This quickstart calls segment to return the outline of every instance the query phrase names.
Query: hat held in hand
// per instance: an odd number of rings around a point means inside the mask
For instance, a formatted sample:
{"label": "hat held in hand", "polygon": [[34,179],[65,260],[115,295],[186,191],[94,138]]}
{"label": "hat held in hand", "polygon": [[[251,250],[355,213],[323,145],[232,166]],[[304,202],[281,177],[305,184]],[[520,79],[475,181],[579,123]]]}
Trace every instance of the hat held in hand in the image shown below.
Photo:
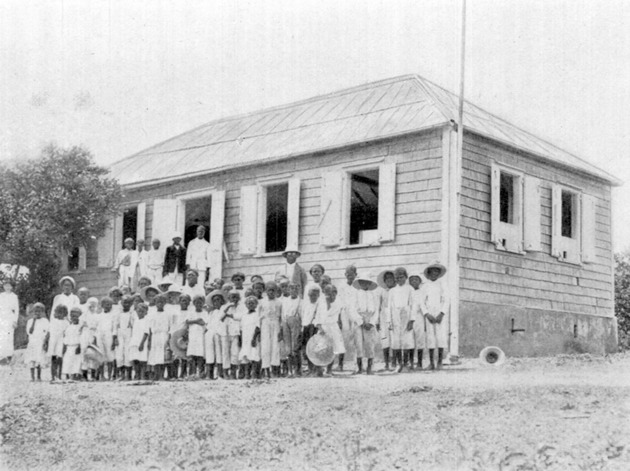
{"label": "hat held in hand", "polygon": [[311,337],[307,344],[306,351],[308,357],[313,364],[317,366],[326,366],[333,362],[334,358],[333,341],[331,337],[327,335],[316,334]]}

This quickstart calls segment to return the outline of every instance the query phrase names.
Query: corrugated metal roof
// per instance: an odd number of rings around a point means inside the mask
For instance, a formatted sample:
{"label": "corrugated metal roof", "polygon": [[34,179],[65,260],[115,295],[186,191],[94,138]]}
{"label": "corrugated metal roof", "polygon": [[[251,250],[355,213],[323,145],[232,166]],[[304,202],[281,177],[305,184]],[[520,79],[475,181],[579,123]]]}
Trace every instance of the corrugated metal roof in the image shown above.
{"label": "corrugated metal roof", "polygon": [[[124,185],[140,185],[291,157],[410,133],[443,125],[456,120],[458,100],[456,95],[419,76],[407,75],[364,85],[290,104],[243,115],[213,121],[114,163],[111,168],[113,176]],[[545,141],[466,101],[464,112],[465,129],[551,161],[598,177],[615,184],[620,184],[618,179],[584,160]]]}

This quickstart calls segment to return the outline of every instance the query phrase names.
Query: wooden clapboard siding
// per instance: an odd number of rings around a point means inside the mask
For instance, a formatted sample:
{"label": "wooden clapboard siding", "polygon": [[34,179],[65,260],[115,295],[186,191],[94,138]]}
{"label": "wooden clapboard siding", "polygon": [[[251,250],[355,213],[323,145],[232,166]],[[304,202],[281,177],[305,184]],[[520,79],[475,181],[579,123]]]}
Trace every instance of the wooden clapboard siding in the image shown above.
{"label": "wooden clapboard siding", "polygon": [[[462,302],[484,303],[577,313],[609,317],[613,315],[611,275],[611,198],[609,184],[540,161],[530,156],[474,135],[465,135],[462,169],[460,248],[461,265],[460,284],[460,298]],[[521,255],[496,250],[490,241],[491,221],[491,164],[493,162],[513,167],[541,180],[541,252],[531,252]],[[552,230],[551,191],[555,183],[565,184],[596,197],[596,259],[594,263],[575,265],[561,262],[550,255]]]}
{"label": "wooden clapboard siding", "polygon": [[[314,263],[322,263],[334,281],[342,281],[345,266],[353,262],[359,269],[372,271],[375,275],[380,270],[401,265],[407,267],[412,272],[419,273],[422,266],[439,256],[441,249],[441,205],[442,191],[441,130],[436,129],[406,137],[331,152],[308,155],[284,161],[258,165],[247,168],[127,191],[126,200],[146,202],[146,235],[151,239],[153,222],[153,203],[155,199],[172,198],[182,193],[199,190],[214,189],[226,191],[224,238],[230,261],[224,261],[223,277],[228,277],[236,271],[272,276],[283,262],[281,256],[244,256],[239,253],[239,234],[240,190],[242,186],[256,184],[259,179],[271,178],[277,175],[301,179],[299,230],[299,246],[303,253],[299,261],[307,269]],[[348,164],[360,164],[364,162],[378,163],[396,163],[396,194],[395,241],[380,246],[348,249],[327,248],[320,246],[319,225],[321,214],[321,177],[323,173]],[[90,283],[97,284],[106,274],[101,270],[90,277]]]}

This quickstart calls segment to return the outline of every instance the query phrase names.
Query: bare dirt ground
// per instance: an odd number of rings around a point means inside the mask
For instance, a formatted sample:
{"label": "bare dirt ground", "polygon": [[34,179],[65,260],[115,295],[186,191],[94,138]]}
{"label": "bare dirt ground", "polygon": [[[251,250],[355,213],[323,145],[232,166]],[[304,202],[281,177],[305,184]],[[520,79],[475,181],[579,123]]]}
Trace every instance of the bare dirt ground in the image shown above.
{"label": "bare dirt ground", "polygon": [[434,373],[382,374],[369,377],[344,374],[330,378],[276,379],[269,381],[190,381],[132,385],[124,383],[72,383],[68,384],[30,383],[27,368],[0,367],[1,469],[84,470],[88,469],[235,470],[249,469],[350,470],[415,469],[507,470],[630,469],[630,355],[622,354],[604,358],[586,355],[533,359],[511,359],[499,368],[481,367],[476,360],[464,360],[462,365]]}

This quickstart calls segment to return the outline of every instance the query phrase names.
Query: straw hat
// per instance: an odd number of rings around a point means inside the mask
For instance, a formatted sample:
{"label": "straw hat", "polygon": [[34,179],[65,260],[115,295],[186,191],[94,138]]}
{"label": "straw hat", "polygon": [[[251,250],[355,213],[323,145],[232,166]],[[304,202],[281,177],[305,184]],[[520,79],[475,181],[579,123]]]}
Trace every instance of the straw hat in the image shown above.
{"label": "straw hat", "polygon": [[226,301],[225,293],[221,290],[217,289],[215,289],[206,296],[206,304],[211,305],[212,299],[216,296],[220,296],[224,304]]}
{"label": "straw hat", "polygon": [[170,285],[170,286],[166,292],[167,296],[169,294],[176,294],[181,295],[182,293],[181,287],[173,284],[174,285]]}
{"label": "straw hat", "polygon": [[316,334],[310,338],[307,344],[306,351],[307,355],[311,362],[317,366],[328,366],[334,359],[333,341],[331,337],[327,335]]}
{"label": "straw hat", "polygon": [[370,284],[368,288],[369,291],[375,290],[378,286],[378,284],[372,280],[371,280],[369,275],[365,274],[360,274],[353,282],[352,286],[357,289],[362,289],[360,285],[360,281],[364,281],[369,283]]}
{"label": "straw hat", "polygon": [[177,238],[182,239],[182,237],[180,233],[176,231],[176,232],[173,233],[171,239],[173,240]]}
{"label": "straw hat", "polygon": [[438,261],[434,261],[425,268],[424,273],[425,278],[428,278],[427,274],[430,269],[435,268],[439,269],[440,271],[438,278],[441,278],[446,272],[447,271],[445,266],[443,265]]}
{"label": "straw hat", "polygon": [[378,285],[384,289],[388,289],[386,284],[385,283],[384,278],[387,273],[392,273],[390,274],[394,275],[394,270],[388,269],[386,269],[379,273],[377,277],[377,281]]}
{"label": "straw hat", "polygon": [[159,291],[160,292],[164,293],[167,292],[170,286],[174,284],[168,281],[163,281],[157,284]]}
{"label": "straw hat", "polygon": [[158,288],[152,285],[148,286],[147,286],[141,289],[140,294],[142,298],[144,301],[148,301],[147,296],[147,291],[151,290],[155,291],[156,294],[160,294],[161,292]]}
{"label": "straw hat", "polygon": [[64,276],[59,280],[58,285],[61,287],[65,281],[69,281],[72,285],[72,288],[75,289],[76,287],[76,283],[74,279],[72,277],[68,276]]}
{"label": "straw hat", "polygon": [[100,349],[100,348],[93,344],[87,346],[84,355],[84,359],[91,361],[95,363],[100,366],[104,361],[104,355]]}
{"label": "straw hat", "polygon": [[490,346],[483,348],[480,353],[479,358],[483,365],[496,366],[500,366],[505,362],[506,358],[505,354],[499,347]]}
{"label": "straw hat", "polygon": [[186,357],[187,351],[188,342],[187,337],[187,329],[185,327],[174,331],[170,338],[170,346],[174,356],[177,357]]}
{"label": "straw hat", "polygon": [[302,254],[301,253],[297,247],[298,246],[292,245],[288,245],[285,249],[282,254],[284,257],[287,253],[292,252],[294,252],[298,254],[298,256]]}

